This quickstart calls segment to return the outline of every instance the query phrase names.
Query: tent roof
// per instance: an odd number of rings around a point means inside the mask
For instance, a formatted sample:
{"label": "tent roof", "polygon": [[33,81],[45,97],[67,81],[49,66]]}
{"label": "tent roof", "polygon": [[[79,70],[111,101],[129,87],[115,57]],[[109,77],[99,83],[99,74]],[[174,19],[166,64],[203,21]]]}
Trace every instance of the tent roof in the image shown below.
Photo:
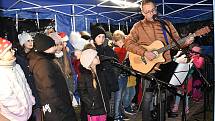
{"label": "tent roof", "polygon": [[[16,13],[23,18],[36,18],[36,13],[38,13],[40,17],[38,18],[53,18],[50,13],[56,14],[61,14],[72,17],[84,16],[88,18],[96,19],[100,19],[100,18],[113,21],[118,22],[131,19],[139,19],[139,17],[142,17],[139,7],[131,8],[126,7],[121,5],[117,5],[109,0],[1,0],[0,5],[0,9],[1,13],[0,16],[15,17]],[[175,22],[181,22],[197,20],[201,20],[208,19],[212,18],[213,10],[213,5],[212,0],[154,0],[157,4],[159,15],[169,19]],[[124,1],[132,2],[140,5],[141,0],[121,0]]]}

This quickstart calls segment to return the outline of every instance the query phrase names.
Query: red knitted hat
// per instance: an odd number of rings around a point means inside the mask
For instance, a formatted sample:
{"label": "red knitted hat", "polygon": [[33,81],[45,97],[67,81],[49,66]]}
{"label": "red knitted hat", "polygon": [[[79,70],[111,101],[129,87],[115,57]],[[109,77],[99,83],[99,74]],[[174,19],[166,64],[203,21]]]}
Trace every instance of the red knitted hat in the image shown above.
{"label": "red knitted hat", "polygon": [[2,57],[7,51],[8,50],[12,47],[12,43],[9,41],[5,39],[0,37],[0,57]]}
{"label": "red knitted hat", "polygon": [[65,42],[69,40],[69,39],[65,32],[60,32],[57,34],[61,37],[61,41]]}

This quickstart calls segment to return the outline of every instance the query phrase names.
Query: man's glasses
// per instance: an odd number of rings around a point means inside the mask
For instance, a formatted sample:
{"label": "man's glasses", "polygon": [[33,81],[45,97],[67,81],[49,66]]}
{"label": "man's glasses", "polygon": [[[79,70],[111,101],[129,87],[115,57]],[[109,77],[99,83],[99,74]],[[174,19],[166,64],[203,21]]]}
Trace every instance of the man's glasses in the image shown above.
{"label": "man's glasses", "polygon": [[145,11],[142,10],[143,13],[146,14],[157,12],[157,8],[156,7],[151,10]]}

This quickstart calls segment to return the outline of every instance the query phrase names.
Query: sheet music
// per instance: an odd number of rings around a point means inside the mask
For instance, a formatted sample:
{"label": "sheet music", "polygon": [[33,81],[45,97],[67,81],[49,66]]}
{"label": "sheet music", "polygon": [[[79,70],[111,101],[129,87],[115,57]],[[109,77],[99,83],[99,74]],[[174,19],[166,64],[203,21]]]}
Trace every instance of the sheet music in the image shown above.
{"label": "sheet music", "polygon": [[190,68],[192,67],[193,63],[179,63],[174,72],[173,77],[172,75],[171,79],[169,83],[176,86],[183,84],[184,81],[188,73]]}

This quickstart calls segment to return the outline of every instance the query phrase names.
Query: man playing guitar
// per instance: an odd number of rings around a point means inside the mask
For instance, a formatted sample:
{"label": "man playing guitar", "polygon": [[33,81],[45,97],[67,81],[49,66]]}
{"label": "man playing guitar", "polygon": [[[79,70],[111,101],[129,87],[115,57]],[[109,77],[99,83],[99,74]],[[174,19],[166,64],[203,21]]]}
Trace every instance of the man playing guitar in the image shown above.
{"label": "man playing guitar", "polygon": [[[170,45],[175,42],[173,42],[173,41],[167,32],[162,27],[160,22],[153,19],[153,16],[157,14],[157,9],[155,4],[154,1],[150,0],[143,0],[141,6],[140,5],[142,15],[144,16],[144,19],[134,24],[129,34],[125,40],[125,45],[126,49],[132,53],[133,53],[145,58],[147,60],[151,61],[155,59],[158,55],[156,51],[152,51],[144,46],[148,46],[151,44],[156,41],[160,41],[166,46]],[[143,102],[143,106],[142,113],[143,111],[142,117],[143,121],[151,121],[151,112],[150,107],[152,100],[153,92],[150,88],[154,84],[150,84],[151,82],[144,79],[144,84],[145,90]],[[172,34],[172,36],[175,40],[179,40],[180,38],[178,33],[170,21],[165,20],[165,23],[167,23],[166,27],[168,31]],[[170,62],[172,61],[169,49],[168,51],[163,52],[163,55],[165,59],[165,63]],[[194,39],[194,37],[188,37],[187,39],[183,41],[181,45],[184,47],[192,43]],[[150,71],[145,73],[149,73],[153,75],[155,74],[155,70],[159,70],[159,64],[157,64],[155,68],[150,69]],[[167,27],[168,24],[169,27]]]}

